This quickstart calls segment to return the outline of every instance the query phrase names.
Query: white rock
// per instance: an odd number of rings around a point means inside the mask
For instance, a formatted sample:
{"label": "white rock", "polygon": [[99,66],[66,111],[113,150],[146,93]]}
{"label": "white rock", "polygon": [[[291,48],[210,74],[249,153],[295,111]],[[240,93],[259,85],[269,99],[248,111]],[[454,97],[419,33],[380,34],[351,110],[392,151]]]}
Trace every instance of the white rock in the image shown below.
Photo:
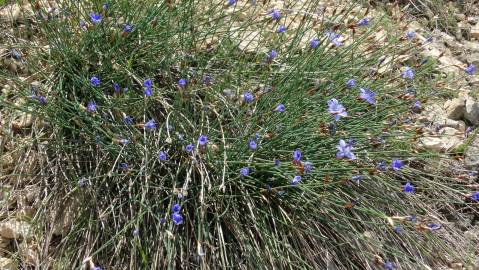
{"label": "white rock", "polygon": [[472,124],[474,125],[479,123],[479,103],[474,100],[473,98],[469,97],[468,97],[466,101],[465,111],[464,116],[464,118]]}
{"label": "white rock", "polygon": [[446,114],[447,118],[455,120],[459,120],[463,117],[465,109],[465,104],[466,100],[464,98],[460,97],[459,98],[455,98],[451,100],[446,101],[444,105],[445,111],[446,109]]}
{"label": "white rock", "polygon": [[471,28],[471,36],[472,38],[476,38],[479,39],[479,21],[476,25]]}
{"label": "white rock", "polygon": [[478,137],[467,147],[464,155],[465,157],[464,161],[466,168],[474,170],[478,169],[479,165],[479,137]]}
{"label": "white rock", "polygon": [[9,258],[0,257],[0,269],[5,270],[15,270],[19,269],[17,264],[13,259]]}
{"label": "white rock", "polygon": [[33,235],[33,231],[31,227],[28,223],[23,221],[18,221],[11,220],[7,221],[3,221],[0,225],[0,236],[9,239],[19,239],[28,240],[32,239]]}
{"label": "white rock", "polygon": [[440,152],[445,152],[456,149],[463,143],[462,139],[456,136],[444,136],[442,137],[424,137],[419,140],[419,147],[430,150]]}
{"label": "white rock", "polygon": [[460,131],[454,128],[450,127],[445,127],[441,129],[440,129],[438,133],[441,135],[447,135],[451,136],[456,135],[460,135],[461,133]]}

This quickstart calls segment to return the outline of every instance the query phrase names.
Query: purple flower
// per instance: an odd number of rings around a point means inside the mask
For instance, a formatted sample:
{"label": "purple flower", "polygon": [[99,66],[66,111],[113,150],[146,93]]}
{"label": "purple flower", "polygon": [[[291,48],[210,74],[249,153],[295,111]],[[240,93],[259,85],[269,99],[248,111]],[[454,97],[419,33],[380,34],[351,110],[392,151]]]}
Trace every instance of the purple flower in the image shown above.
{"label": "purple flower", "polygon": [[411,217],[410,215],[408,219],[410,219],[408,220],[414,223],[417,222],[417,217],[414,215],[411,215]]}
{"label": "purple flower", "polygon": [[394,229],[394,230],[397,234],[401,233],[402,230],[400,226],[396,226]]}
{"label": "purple flower", "polygon": [[307,161],[306,162],[305,161],[303,165],[304,167],[304,173],[308,174],[312,172],[313,167],[311,162]]}
{"label": "purple flower", "polygon": [[314,38],[314,40],[313,38],[310,42],[310,48],[312,49],[316,49],[318,47],[320,43],[319,39]]}
{"label": "purple flower", "polygon": [[94,270],[104,270],[102,268],[98,266],[95,266],[91,269]]}
{"label": "purple flower", "polygon": [[134,122],[133,117],[129,116],[125,116],[123,119],[124,123],[128,125],[133,125]]}
{"label": "purple flower", "polygon": [[475,201],[479,201],[479,192],[474,192],[474,193],[470,195],[470,198]]}
{"label": "purple flower", "polygon": [[126,163],[120,163],[119,166],[119,168],[124,170],[128,169],[128,164]]}
{"label": "purple flower", "polygon": [[339,103],[339,101],[338,100],[333,98],[327,102],[328,104],[328,112],[334,116],[336,121],[340,120],[341,117],[345,117],[348,115],[343,105]]}
{"label": "purple flower", "polygon": [[360,20],[359,20],[357,24],[357,26],[361,27],[362,26],[368,26],[370,21],[370,19],[368,18],[364,18]]}
{"label": "purple flower", "polygon": [[257,145],[256,141],[252,140],[250,140],[248,144],[251,151],[252,149],[253,151],[257,149]]}
{"label": "purple flower", "polygon": [[36,98],[39,102],[42,106],[43,105],[47,104],[47,101],[45,96],[39,95],[37,96],[36,97]]}
{"label": "purple flower", "polygon": [[227,4],[228,6],[232,6],[232,5],[236,4],[237,0],[228,0]]}
{"label": "purple flower", "polygon": [[172,218],[173,222],[175,225],[179,225],[183,224],[183,216],[179,213],[175,212],[172,214]]}
{"label": "purple flower", "polygon": [[291,181],[291,185],[295,186],[296,185],[301,181],[302,177],[300,176],[294,176],[292,180]]}
{"label": "purple flower", "polygon": [[434,231],[439,230],[442,226],[440,224],[436,224],[432,223],[431,224],[427,224],[427,226],[430,231]]}
{"label": "purple flower", "polygon": [[342,36],[339,34],[337,34],[331,31],[327,31],[325,34],[328,39],[336,46],[338,47],[343,45],[343,43],[338,40]]}
{"label": "purple flower", "polygon": [[132,233],[134,237],[137,237],[139,234],[139,229],[137,228],[135,228]]}
{"label": "purple flower", "polygon": [[279,106],[278,104],[274,110],[276,112],[284,112],[286,110],[285,105],[281,104],[279,104]]}
{"label": "purple flower", "polygon": [[277,55],[278,55],[276,50],[272,49],[267,55],[267,59],[268,61],[272,61],[273,59],[277,57]]}
{"label": "purple flower", "polygon": [[90,80],[92,86],[96,87],[100,86],[100,79],[98,79],[98,78],[94,76],[94,78],[93,76]]}
{"label": "purple flower", "polygon": [[413,80],[414,78],[414,70],[407,66],[406,65],[405,69],[402,74],[402,78],[407,79]]}
{"label": "purple flower", "polygon": [[396,171],[401,170],[401,169],[404,165],[404,161],[400,160],[393,160],[392,163],[392,169]]}
{"label": "purple flower", "polygon": [[162,217],[161,219],[160,217],[160,223],[165,223],[166,222],[166,218]]}
{"label": "purple flower", "polygon": [[273,9],[268,15],[274,20],[279,20],[281,18],[281,14],[279,10],[275,9]]}
{"label": "purple flower", "polygon": [[249,167],[244,167],[240,169],[240,176],[242,177],[246,177],[248,176],[250,171]]}
{"label": "purple flower", "polygon": [[243,95],[244,101],[247,103],[251,103],[254,99],[254,97],[252,93],[250,92],[245,92]]}
{"label": "purple flower", "polygon": [[415,102],[412,108],[413,111],[416,112],[420,111],[422,107],[421,104],[422,103],[418,100],[416,101]]}
{"label": "purple flower", "polygon": [[414,193],[415,189],[415,187],[410,183],[408,182],[404,185],[403,190],[406,193]]}
{"label": "purple flower", "polygon": [[472,64],[470,64],[466,67],[465,72],[469,75],[473,75],[476,71],[476,67]]}
{"label": "purple flower", "polygon": [[416,34],[414,31],[410,31],[406,33],[406,39],[410,41],[415,38]]}
{"label": "purple flower", "polygon": [[199,145],[201,146],[205,146],[207,144],[208,138],[206,135],[200,135],[198,141]]}
{"label": "purple flower", "polygon": [[336,147],[338,151],[336,155],[337,158],[347,158],[351,160],[355,160],[356,158],[354,154],[354,153],[350,152],[352,151],[352,146],[348,144],[343,140],[341,139]]}
{"label": "purple flower", "polygon": [[287,26],[281,25],[277,28],[276,33],[284,33],[286,31],[286,27]]}
{"label": "purple flower", "polygon": [[93,24],[97,24],[101,22],[102,21],[102,17],[101,15],[94,12],[90,13],[90,18]]}
{"label": "purple flower", "polygon": [[363,178],[363,176],[361,175],[355,175],[357,176],[352,176],[351,178],[351,182],[353,182],[357,184],[359,184],[359,183]]}
{"label": "purple flower", "polygon": [[365,88],[360,88],[360,94],[359,98],[366,101],[370,104],[374,105],[376,102],[375,98],[376,94],[370,90]]}
{"label": "purple flower", "polygon": [[357,83],[355,79],[351,79],[347,81],[346,86],[348,89],[352,89],[352,88],[356,87]]}
{"label": "purple flower", "polygon": [[387,170],[387,166],[385,161],[382,161],[378,163],[377,168],[377,169],[381,171],[385,171]]}
{"label": "purple flower", "polygon": [[181,88],[184,88],[187,84],[187,83],[186,79],[182,79],[184,78],[180,79],[178,82],[178,86]]}
{"label": "purple flower", "polygon": [[92,112],[96,111],[96,109],[97,107],[95,102],[93,101],[89,101],[87,105],[87,110],[88,112]]}
{"label": "purple flower", "polygon": [[129,24],[125,24],[123,28],[123,32],[126,33],[131,33],[133,30],[133,25]]}
{"label": "purple flower", "polygon": [[292,152],[294,153],[292,154],[294,162],[295,161],[300,161],[302,156],[302,154],[300,150],[296,150]]}
{"label": "purple flower", "polygon": [[181,211],[181,206],[178,204],[174,204],[172,207],[172,209],[173,213],[177,213]]}
{"label": "purple flower", "polygon": [[167,155],[164,151],[160,151],[158,155],[158,159],[161,161],[163,161],[167,160]]}
{"label": "purple flower", "polygon": [[191,144],[190,144],[186,146],[185,147],[185,151],[190,152],[192,152],[194,148],[195,147]]}
{"label": "purple flower", "polygon": [[124,89],[123,87],[123,93],[126,93],[128,90],[129,89],[125,87]]}
{"label": "purple flower", "polygon": [[150,120],[144,124],[144,128],[147,129],[154,129],[156,128],[156,124],[155,120],[151,119],[153,120]]}
{"label": "purple flower", "polygon": [[106,2],[103,6],[103,8],[105,11],[109,10],[109,4],[107,3]]}

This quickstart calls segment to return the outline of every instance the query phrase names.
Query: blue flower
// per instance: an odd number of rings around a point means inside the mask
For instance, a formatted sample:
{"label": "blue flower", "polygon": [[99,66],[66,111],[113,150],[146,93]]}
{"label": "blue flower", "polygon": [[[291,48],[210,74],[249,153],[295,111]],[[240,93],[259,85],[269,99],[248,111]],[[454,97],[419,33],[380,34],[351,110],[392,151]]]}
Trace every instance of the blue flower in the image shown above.
{"label": "blue flower", "polygon": [[476,71],[476,67],[472,64],[470,64],[466,67],[465,72],[469,75],[473,75]]}
{"label": "blue flower", "polygon": [[247,103],[251,103],[254,99],[254,97],[252,93],[250,92],[245,92],[243,95],[244,101]]}
{"label": "blue flower", "polygon": [[178,86],[181,88],[184,88],[187,84],[187,83],[186,79],[181,78],[178,82]]}
{"label": "blue flower", "polygon": [[139,234],[139,229],[137,228],[135,228],[132,233],[134,237],[137,237]]}
{"label": "blue flower", "polygon": [[242,177],[246,177],[248,176],[250,171],[249,167],[244,167],[240,169],[240,176]]}
{"label": "blue flower", "polygon": [[359,98],[364,100],[368,102],[370,104],[374,105],[376,102],[375,98],[376,94],[370,90],[365,88],[360,88],[360,94]]}
{"label": "blue flower", "polygon": [[96,87],[100,86],[101,80],[96,77],[95,76],[91,78],[90,81],[92,86]]}
{"label": "blue flower", "polygon": [[105,11],[109,10],[109,4],[107,3],[106,2],[103,6],[103,8]]}
{"label": "blue flower", "polygon": [[341,104],[340,104],[338,100],[333,98],[334,99],[328,100],[328,112],[334,116],[336,121],[340,120],[341,117],[345,117],[349,115],[347,113],[345,110],[344,106]]}
{"label": "blue flower", "polygon": [[293,155],[292,153],[293,159],[295,161],[300,161],[302,156],[302,155],[301,151],[297,149],[298,150],[293,151]]}
{"label": "blue flower", "polygon": [[113,84],[114,90],[114,92],[117,92],[115,93],[119,92],[119,85],[116,83]]}
{"label": "blue flower", "polygon": [[208,138],[206,135],[200,135],[198,141],[199,145],[201,146],[205,146],[207,144]]}
{"label": "blue flower", "polygon": [[38,100],[41,105],[43,105],[47,104],[47,101],[45,96],[40,95],[33,97]]}
{"label": "blue flower", "polygon": [[151,79],[145,79],[144,82],[144,86],[147,88],[151,88],[152,87],[152,83]]}
{"label": "blue flower", "polygon": [[410,183],[408,182],[404,185],[403,190],[406,193],[414,193],[415,191],[415,187]]}
{"label": "blue flower", "polygon": [[192,152],[194,148],[195,147],[191,144],[190,144],[186,146],[185,147],[185,151],[190,152]]}
{"label": "blue flower", "polygon": [[277,159],[276,160],[275,158],[274,163],[276,167],[280,167],[281,163],[281,161]]}
{"label": "blue flower", "polygon": [[315,49],[319,46],[320,42],[320,40],[315,38],[311,40],[310,43],[310,47],[311,49]]}
{"label": "blue flower", "polygon": [[336,147],[338,151],[336,155],[337,158],[347,158],[351,160],[355,160],[356,158],[354,154],[354,153],[350,152],[352,151],[352,146],[348,144],[343,140],[341,139]]}
{"label": "blue flower", "polygon": [[472,200],[479,201],[479,192],[474,192],[474,193],[470,195],[470,197]]}
{"label": "blue flower", "polygon": [[414,31],[410,31],[406,33],[406,39],[410,41],[415,38],[416,34]]}
{"label": "blue flower", "polygon": [[204,75],[203,78],[203,83],[206,85],[210,85],[212,82],[212,77],[209,75]]}
{"label": "blue flower", "polygon": [[123,139],[125,138],[119,140],[119,142],[120,144],[125,145],[129,144],[130,141],[127,139]]}
{"label": "blue flower", "polygon": [[313,167],[311,162],[307,161],[306,162],[305,161],[303,165],[304,167],[304,173],[308,174],[312,172]]}
{"label": "blue flower", "polygon": [[357,176],[352,176],[351,178],[351,182],[353,182],[357,184],[361,183],[360,182],[363,178],[363,176],[361,175],[355,175]]}
{"label": "blue flower", "polygon": [[296,185],[301,181],[302,177],[300,176],[294,176],[292,180],[291,181],[291,185],[295,186]]}
{"label": "blue flower", "polygon": [[404,161],[400,160],[393,160],[392,163],[391,168],[392,166],[392,169],[396,171],[401,170],[401,169],[404,165]]}
{"label": "blue flower", "polygon": [[95,266],[91,269],[94,270],[104,270],[102,268],[98,266]]}
{"label": "blue flower", "polygon": [[129,116],[125,116],[123,119],[124,123],[128,125],[133,125],[134,122],[133,117]]}
{"label": "blue flower", "polygon": [[382,161],[378,163],[377,168],[377,169],[381,171],[385,171],[387,170],[387,166],[385,161]]}
{"label": "blue flower", "polygon": [[172,207],[172,209],[173,213],[177,213],[181,211],[181,206],[178,204],[174,204]]}
{"label": "blue flower", "polygon": [[237,0],[228,0],[227,4],[228,6],[232,6],[232,5],[236,4]]}
{"label": "blue flower", "polygon": [[402,230],[400,226],[396,226],[394,229],[394,230],[397,234],[401,233]]}
{"label": "blue flower", "polygon": [[161,161],[163,161],[167,160],[167,155],[164,151],[160,151],[158,155],[158,159]]}
{"label": "blue flower", "polygon": [[384,269],[389,270],[394,270],[396,268],[394,264],[392,262],[388,261],[384,263]]}
{"label": "blue flower", "polygon": [[267,59],[268,61],[272,61],[273,59],[277,57],[278,54],[276,50],[272,49],[267,55]]}
{"label": "blue flower", "polygon": [[274,20],[279,20],[281,18],[281,14],[279,10],[275,9],[273,9],[268,15]]}
{"label": "blue flower", "polygon": [[284,33],[286,30],[287,28],[285,27],[287,26],[281,25],[277,28],[276,33]]}
{"label": "blue flower", "polygon": [[101,22],[102,21],[102,17],[101,15],[94,12],[90,13],[90,18],[93,24],[97,24]]}
{"label": "blue flower", "polygon": [[347,81],[346,86],[348,89],[352,89],[352,88],[356,87],[357,83],[355,79],[351,79]]}
{"label": "blue flower", "polygon": [[257,149],[257,145],[256,141],[252,140],[250,140],[248,144],[251,151],[252,149],[253,151]]}
{"label": "blue flower", "polygon": [[410,219],[408,220],[414,223],[417,221],[417,217],[414,215],[411,215],[411,217],[410,215],[408,219]]}
{"label": "blue flower", "polygon": [[431,224],[427,224],[427,226],[430,231],[434,231],[439,230],[442,226],[440,224],[436,224],[432,223]]}
{"label": "blue flower", "polygon": [[145,88],[144,92],[145,96],[150,97],[152,94],[152,89],[150,88]]}
{"label": "blue flower", "polygon": [[144,124],[144,128],[147,129],[154,129],[156,128],[156,124],[155,120],[151,119],[153,120],[150,120]]}
{"label": "blue flower", "polygon": [[95,102],[93,101],[89,101],[87,105],[87,110],[88,112],[92,112],[96,111],[96,109],[97,107]]}
{"label": "blue flower", "polygon": [[128,163],[120,163],[119,166],[119,168],[124,170],[128,169]]}
{"label": "blue flower", "polygon": [[416,100],[412,108],[414,112],[417,112],[421,110],[422,106],[421,107],[421,103],[418,99],[417,102]]}
{"label": "blue flower", "polygon": [[160,223],[165,223],[166,222],[166,218],[162,217],[161,219],[160,217]]}
{"label": "blue flower", "polygon": [[359,20],[357,24],[357,26],[361,27],[362,26],[368,26],[370,21],[370,19],[368,18],[364,18],[360,20]]}
{"label": "blue flower", "polygon": [[179,225],[183,224],[183,216],[179,213],[176,212],[172,214],[172,218],[173,222],[175,225]]}
{"label": "blue flower", "polygon": [[338,47],[343,45],[343,43],[338,40],[339,38],[340,40],[341,36],[340,34],[337,34],[331,31],[327,31],[325,34],[328,39],[336,46]]}
{"label": "blue flower", "polygon": [[123,32],[126,33],[131,33],[133,30],[133,25],[129,24],[125,24],[123,28]]}
{"label": "blue flower", "polygon": [[402,74],[402,78],[407,79],[413,80],[414,78],[414,70],[407,66],[406,65],[405,69]]}
{"label": "blue flower", "polygon": [[286,110],[285,105],[281,104],[279,104],[279,106],[278,104],[274,110],[276,112],[284,112]]}

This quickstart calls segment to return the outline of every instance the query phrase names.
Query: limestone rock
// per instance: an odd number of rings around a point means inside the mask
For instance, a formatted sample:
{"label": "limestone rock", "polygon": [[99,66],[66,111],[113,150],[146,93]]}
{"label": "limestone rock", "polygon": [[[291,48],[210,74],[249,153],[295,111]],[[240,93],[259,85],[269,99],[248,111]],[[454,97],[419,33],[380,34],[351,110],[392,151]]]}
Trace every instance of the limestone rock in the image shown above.
{"label": "limestone rock", "polygon": [[469,97],[468,97],[466,101],[465,111],[464,116],[464,118],[472,124],[474,125],[479,123],[479,103],[474,100],[473,98]]}
{"label": "limestone rock", "polygon": [[445,152],[457,149],[461,144],[462,146],[463,141],[460,137],[456,136],[450,136],[434,137],[430,136],[432,137],[424,137],[419,140],[419,147],[429,150],[440,152]]}
{"label": "limestone rock", "polygon": [[476,25],[471,28],[471,37],[474,38],[479,39],[479,21]]}
{"label": "limestone rock", "polygon": [[465,157],[464,161],[466,168],[473,170],[474,170],[479,168],[479,137],[476,137],[474,141],[468,146],[465,152]]}
{"label": "limestone rock", "polygon": [[446,114],[447,118],[455,120],[459,120],[463,117],[465,110],[465,105],[466,101],[464,98],[460,97],[461,98],[455,98],[451,100],[446,101],[444,105],[445,111],[446,109]]}
{"label": "limestone rock", "polygon": [[28,240],[32,239],[33,235],[33,231],[31,227],[28,223],[23,221],[18,221],[11,220],[7,221],[3,221],[0,225],[0,236],[9,239],[19,239]]}

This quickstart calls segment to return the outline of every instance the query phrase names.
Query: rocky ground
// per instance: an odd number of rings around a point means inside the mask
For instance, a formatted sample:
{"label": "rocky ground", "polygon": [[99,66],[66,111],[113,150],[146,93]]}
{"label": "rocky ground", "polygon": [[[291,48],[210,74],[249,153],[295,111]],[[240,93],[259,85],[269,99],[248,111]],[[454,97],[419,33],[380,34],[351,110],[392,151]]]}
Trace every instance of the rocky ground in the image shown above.
{"label": "rocky ground", "polygon": [[[421,128],[424,136],[418,140],[418,147],[450,155],[450,160],[442,165],[442,169],[446,168],[466,184],[479,187],[479,183],[476,172],[479,168],[479,138],[476,128],[479,124],[479,75],[468,76],[463,69],[471,63],[479,68],[479,15],[478,8],[470,10],[465,15],[457,6],[454,16],[457,27],[454,33],[438,28],[431,27],[430,23],[419,17],[415,18],[407,12],[410,6],[397,6],[393,4],[383,6],[394,16],[407,16],[413,21],[405,26],[417,34],[415,42],[423,43],[420,56],[410,55],[405,57],[431,57],[437,61],[438,72],[444,76],[446,93],[431,93],[431,98],[421,105],[422,109],[415,116],[413,120],[415,127]],[[35,158],[42,146],[32,147],[30,141],[35,132],[31,128],[35,118],[28,113],[12,114],[8,106],[0,104],[0,153],[1,157],[0,178],[0,269],[19,269],[17,262],[21,261],[22,265],[34,267],[40,263],[39,247],[32,222],[38,210],[41,209],[40,190],[34,176],[30,177],[40,164]],[[29,50],[15,46],[19,39],[32,39],[31,33],[22,33],[26,23],[32,18],[33,13],[29,5],[12,4],[0,8],[0,28],[3,34],[0,35],[0,64],[8,73],[16,75],[16,79],[31,83],[33,89],[39,86],[26,75],[24,62]],[[479,243],[479,227],[477,214],[472,213],[467,219],[450,218],[452,222],[463,229],[464,233],[476,247]],[[61,236],[62,232],[71,223],[73,207],[66,207],[55,216],[56,236]],[[10,79],[0,76],[1,95],[11,97],[13,105],[20,107],[24,100],[16,99]],[[450,266],[455,269],[463,269],[461,264]],[[472,250],[479,256],[479,250]],[[373,12],[380,14],[379,8]],[[478,261],[475,269],[479,269]]]}

